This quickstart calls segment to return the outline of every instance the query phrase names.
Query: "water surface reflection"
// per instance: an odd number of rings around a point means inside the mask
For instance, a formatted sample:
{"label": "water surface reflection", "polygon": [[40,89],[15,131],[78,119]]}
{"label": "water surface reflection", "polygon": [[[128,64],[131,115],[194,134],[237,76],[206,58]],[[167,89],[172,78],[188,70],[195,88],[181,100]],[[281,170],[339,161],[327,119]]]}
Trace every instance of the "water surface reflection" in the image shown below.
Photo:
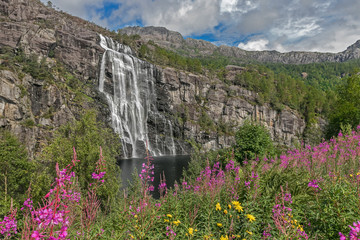
{"label": "water surface reflection", "polygon": [[[165,173],[166,182],[168,187],[173,187],[175,180],[179,182],[182,177],[183,169],[187,167],[190,160],[190,155],[178,155],[176,156],[166,156],[154,157],[153,163],[154,165],[154,185],[155,189],[153,193],[153,197],[158,198],[159,196],[158,187],[160,180],[160,174]],[[132,174],[136,168],[138,175],[142,168],[142,163],[146,163],[146,160],[142,158],[131,158],[129,159],[122,159],[118,161],[118,165],[120,166],[121,170],[121,176],[123,189],[129,186],[129,180],[131,182]]]}

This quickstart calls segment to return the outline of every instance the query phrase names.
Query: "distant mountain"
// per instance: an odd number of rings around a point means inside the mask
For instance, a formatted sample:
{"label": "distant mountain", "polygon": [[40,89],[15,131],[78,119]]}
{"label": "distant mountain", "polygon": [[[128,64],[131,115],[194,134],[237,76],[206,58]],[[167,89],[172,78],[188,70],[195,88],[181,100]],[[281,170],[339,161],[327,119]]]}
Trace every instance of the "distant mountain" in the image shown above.
{"label": "distant mountain", "polygon": [[207,41],[189,38],[185,39],[179,32],[171,31],[163,27],[127,27],[120,30],[120,33],[128,35],[139,35],[143,41],[153,41],[160,46],[174,51],[192,56],[203,56],[220,55],[235,58],[240,62],[266,62],[290,64],[303,64],[323,62],[344,62],[353,59],[360,59],[360,40],[348,47],[345,51],[337,53],[304,52],[297,51],[282,53],[275,51],[246,51],[237,47],[232,47],[223,45],[219,47]]}

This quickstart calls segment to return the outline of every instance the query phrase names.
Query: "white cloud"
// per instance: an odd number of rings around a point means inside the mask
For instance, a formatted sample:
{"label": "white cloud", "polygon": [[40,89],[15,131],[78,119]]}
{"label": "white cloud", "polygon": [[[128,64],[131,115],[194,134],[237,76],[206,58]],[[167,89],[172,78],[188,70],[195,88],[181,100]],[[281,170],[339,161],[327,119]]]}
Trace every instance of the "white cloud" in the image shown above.
{"label": "white cloud", "polygon": [[178,31],[184,35],[190,35],[196,33],[207,31],[212,28],[216,26],[219,22],[218,16],[219,12],[219,5],[217,0],[190,0],[174,1],[171,7],[165,10],[163,9],[162,4],[163,0],[154,1],[154,6],[152,6],[153,10],[151,11],[144,11],[142,16],[145,25],[163,26],[175,31]]}
{"label": "white cloud", "polygon": [[269,42],[268,40],[264,39],[259,39],[257,40],[253,40],[249,41],[246,43],[239,43],[238,46],[239,48],[250,51],[256,51],[269,50],[268,46]]}
{"label": "white cloud", "polygon": [[221,0],[220,3],[220,13],[239,13],[243,14],[248,12],[254,9],[256,9],[257,5],[256,1],[244,0]]}
{"label": "white cloud", "polygon": [[[214,42],[231,44],[240,39],[247,39],[251,36],[258,36],[245,43],[241,43],[240,47],[250,49],[274,49],[280,51],[305,50],[339,52],[360,38],[360,16],[357,11],[360,7],[360,0],[354,0],[265,0],[151,0],[146,1],[142,0],[51,0],[57,7],[69,13],[113,29],[128,25],[136,25],[140,22],[146,26],[163,26],[171,30],[178,31],[184,36],[200,35],[206,33],[214,35]],[[96,10],[103,8],[105,2],[119,4],[119,8],[114,10],[110,15],[104,16],[104,12]],[[48,0],[42,0],[45,4]]]}
{"label": "white cloud", "polygon": [[234,11],[234,10],[236,7],[236,5],[238,1],[236,0],[222,0],[220,4],[220,11],[221,13],[226,12],[230,12]]}
{"label": "white cloud", "polygon": [[295,19],[289,19],[285,25],[279,24],[279,26],[276,26],[270,30],[270,33],[274,34],[276,36],[287,36],[289,40],[290,39],[297,39],[303,37],[309,37],[317,34],[321,31],[321,27],[317,24],[317,18],[313,17],[309,17],[300,19],[293,20]]}

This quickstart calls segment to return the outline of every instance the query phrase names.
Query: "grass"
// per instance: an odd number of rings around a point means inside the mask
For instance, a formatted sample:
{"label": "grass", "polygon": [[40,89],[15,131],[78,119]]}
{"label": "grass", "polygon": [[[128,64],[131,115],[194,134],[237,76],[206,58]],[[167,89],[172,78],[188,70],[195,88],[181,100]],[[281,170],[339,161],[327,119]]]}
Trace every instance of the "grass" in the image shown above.
{"label": "grass", "polygon": [[[117,203],[107,206],[100,206],[96,192],[101,190],[103,177],[105,170],[101,168],[103,160],[99,161],[87,195],[72,197],[76,192],[76,178],[71,171],[71,166],[77,163],[76,154],[66,170],[58,170],[55,185],[49,187],[53,189],[44,199],[43,205],[21,214],[16,219],[12,208],[7,221],[17,221],[19,233],[15,233],[13,228],[9,228],[7,233],[18,238],[27,239],[32,235],[47,236],[39,239],[49,239],[50,235],[56,239],[340,239],[346,239],[356,235],[359,230],[360,200],[360,167],[360,127],[347,136],[341,135],[316,146],[307,146],[287,152],[275,159],[255,159],[239,165],[232,155],[221,161],[207,162],[206,167],[189,174],[172,188],[167,188],[165,180],[161,182],[159,199],[153,199],[150,194],[154,189],[152,185],[154,178],[152,159],[150,155],[146,157],[148,161],[144,164],[140,175],[135,177],[128,191],[118,198]],[[56,216],[61,216],[61,221],[50,221],[46,224],[36,219],[43,208],[52,209],[51,220]],[[64,188],[68,194],[64,196]],[[5,233],[4,238],[9,238]]]}

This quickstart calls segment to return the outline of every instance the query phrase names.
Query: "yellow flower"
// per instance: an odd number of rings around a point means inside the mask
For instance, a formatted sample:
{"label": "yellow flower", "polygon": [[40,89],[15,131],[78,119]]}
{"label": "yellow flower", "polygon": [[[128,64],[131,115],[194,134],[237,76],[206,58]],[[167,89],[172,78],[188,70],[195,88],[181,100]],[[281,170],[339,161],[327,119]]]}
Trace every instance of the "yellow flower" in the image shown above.
{"label": "yellow flower", "polygon": [[250,235],[252,235],[252,232],[246,230],[246,232]]}
{"label": "yellow flower", "polygon": [[225,238],[224,236],[221,236],[220,240],[228,240],[228,236],[226,234]]}
{"label": "yellow flower", "polygon": [[193,235],[194,229],[193,228],[189,228],[188,231],[190,235]]}
{"label": "yellow flower", "polygon": [[134,218],[137,218],[139,216],[135,215],[134,214]]}
{"label": "yellow flower", "polygon": [[231,209],[231,205],[229,204],[228,203],[228,208]]}
{"label": "yellow flower", "polygon": [[169,218],[172,218],[172,215],[170,214],[165,215]]}
{"label": "yellow flower", "polygon": [[256,220],[256,219],[253,215],[249,214],[246,214],[246,216],[250,222],[252,222]]}
{"label": "yellow flower", "polygon": [[220,203],[217,203],[216,206],[216,210],[217,210],[221,211],[221,208]]}
{"label": "yellow flower", "polygon": [[218,228],[219,227],[222,227],[223,225],[221,223],[217,223]]}
{"label": "yellow flower", "polygon": [[226,210],[224,210],[224,214],[227,214],[229,212]]}
{"label": "yellow flower", "polygon": [[242,204],[237,201],[232,201],[232,205],[233,204],[235,209],[239,212],[242,212],[243,211],[243,207],[240,205]]}
{"label": "yellow flower", "polygon": [[173,221],[173,225],[174,224],[177,226],[181,223],[180,220],[175,220],[177,221]]}
{"label": "yellow flower", "polygon": [[235,206],[235,208],[238,212],[242,212],[243,210],[242,206],[238,205],[240,206]]}
{"label": "yellow flower", "polygon": [[169,222],[169,219],[164,219],[164,222]]}
{"label": "yellow flower", "polygon": [[352,173],[351,175],[350,173],[350,177],[353,177]]}

